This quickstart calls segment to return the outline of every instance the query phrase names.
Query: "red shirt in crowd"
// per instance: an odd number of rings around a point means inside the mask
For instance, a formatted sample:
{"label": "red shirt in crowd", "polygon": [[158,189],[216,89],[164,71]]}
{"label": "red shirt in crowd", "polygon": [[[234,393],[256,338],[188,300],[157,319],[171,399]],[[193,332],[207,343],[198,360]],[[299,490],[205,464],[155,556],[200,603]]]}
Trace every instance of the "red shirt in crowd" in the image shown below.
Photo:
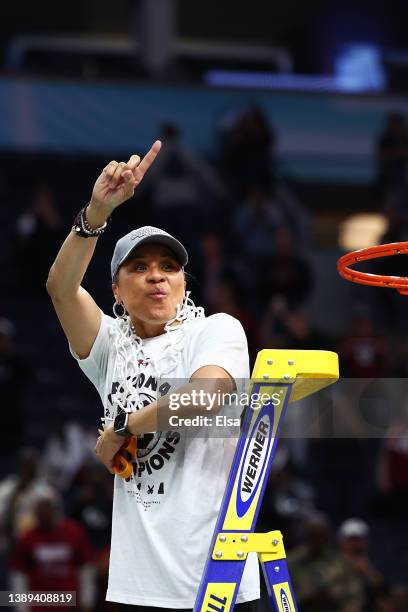
{"label": "red shirt in crowd", "polygon": [[[10,565],[11,571],[18,571],[23,573],[28,581],[28,590],[33,591],[76,591],[77,607],[79,603],[79,570],[82,565],[89,563],[92,559],[90,544],[86,530],[78,523],[70,519],[62,519],[52,531],[46,531],[36,528],[29,531],[20,538],[11,554]],[[32,606],[31,610],[44,610],[43,607]],[[51,612],[52,608],[47,606],[47,610]],[[59,607],[55,609],[60,611],[64,608]]]}

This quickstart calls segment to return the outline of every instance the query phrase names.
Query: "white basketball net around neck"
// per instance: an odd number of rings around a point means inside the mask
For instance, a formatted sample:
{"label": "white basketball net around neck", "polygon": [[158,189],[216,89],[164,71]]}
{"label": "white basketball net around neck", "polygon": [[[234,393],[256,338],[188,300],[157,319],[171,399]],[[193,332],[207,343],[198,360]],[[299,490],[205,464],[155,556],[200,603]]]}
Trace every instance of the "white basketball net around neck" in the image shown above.
{"label": "white basketball net around neck", "polygon": [[[115,393],[112,397],[113,415],[117,414],[118,410],[129,412],[135,411],[142,406],[137,383],[141,368],[140,362],[145,360],[143,341],[137,334],[129,315],[117,317],[114,329],[114,343],[116,351],[116,356],[113,373],[113,380],[118,381],[119,385]],[[205,317],[204,308],[196,306],[190,296],[190,292],[186,292],[183,303],[177,306],[176,315],[165,324],[164,328],[168,342],[164,347],[159,358],[154,363],[150,362],[155,371],[157,378],[164,377],[174,370],[178,362],[178,356],[183,347],[183,337],[185,330],[185,324]],[[159,368],[164,357],[166,362],[164,369]],[[180,330],[179,334],[173,333]]]}

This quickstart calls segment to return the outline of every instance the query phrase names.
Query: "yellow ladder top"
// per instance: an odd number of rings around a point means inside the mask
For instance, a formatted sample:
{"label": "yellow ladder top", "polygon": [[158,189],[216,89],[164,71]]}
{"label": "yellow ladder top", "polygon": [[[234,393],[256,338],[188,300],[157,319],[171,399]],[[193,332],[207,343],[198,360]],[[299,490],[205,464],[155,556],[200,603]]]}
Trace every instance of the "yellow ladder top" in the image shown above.
{"label": "yellow ladder top", "polygon": [[289,401],[294,402],[314,393],[336,382],[339,377],[339,370],[338,355],[332,351],[312,350],[270,349],[264,349],[258,353],[252,375],[251,383],[264,382],[279,382],[293,385]]}

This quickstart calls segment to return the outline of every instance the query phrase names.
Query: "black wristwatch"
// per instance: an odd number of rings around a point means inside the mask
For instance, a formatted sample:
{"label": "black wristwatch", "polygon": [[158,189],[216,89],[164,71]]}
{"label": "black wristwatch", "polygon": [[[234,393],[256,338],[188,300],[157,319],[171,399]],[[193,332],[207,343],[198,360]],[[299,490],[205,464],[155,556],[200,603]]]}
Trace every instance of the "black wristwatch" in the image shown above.
{"label": "black wristwatch", "polygon": [[129,416],[130,413],[122,411],[117,414],[114,420],[114,429],[115,433],[123,437],[131,437],[133,434],[127,429]]}

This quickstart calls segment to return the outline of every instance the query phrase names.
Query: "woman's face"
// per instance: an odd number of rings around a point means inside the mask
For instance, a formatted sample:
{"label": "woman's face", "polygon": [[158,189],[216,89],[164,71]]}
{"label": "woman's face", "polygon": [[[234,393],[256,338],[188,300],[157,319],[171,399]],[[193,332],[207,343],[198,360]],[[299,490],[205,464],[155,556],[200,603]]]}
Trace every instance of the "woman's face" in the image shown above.
{"label": "woman's face", "polygon": [[123,303],[130,316],[138,334],[142,337],[152,337],[163,332],[165,323],[175,316],[177,305],[182,304],[185,292],[185,282],[182,267],[170,250],[164,246],[159,244],[150,243],[139,246],[118,270],[117,282],[112,285],[116,301]]}

